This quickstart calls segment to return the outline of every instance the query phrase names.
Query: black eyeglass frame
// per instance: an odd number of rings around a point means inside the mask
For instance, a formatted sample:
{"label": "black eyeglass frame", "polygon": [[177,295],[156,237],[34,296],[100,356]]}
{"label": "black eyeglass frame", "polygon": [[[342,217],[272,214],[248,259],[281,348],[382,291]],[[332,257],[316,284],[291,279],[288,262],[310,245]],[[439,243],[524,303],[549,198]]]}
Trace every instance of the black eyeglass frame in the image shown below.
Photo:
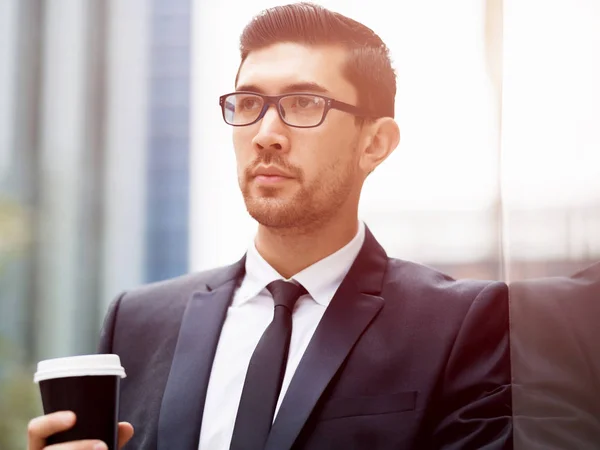
{"label": "black eyeglass frame", "polygon": [[[310,92],[295,92],[272,96],[261,94],[256,92],[246,91],[237,91],[219,96],[219,103],[221,107],[224,121],[229,125],[238,127],[245,126],[249,126],[255,124],[263,118],[271,105],[275,106],[280,118],[286,125],[297,128],[314,128],[320,126],[324,121],[330,109],[336,109],[353,115],[357,117],[366,118],[375,118],[375,116],[356,106],[343,102],[318,94]],[[308,126],[301,126],[289,124],[282,115],[280,100],[285,97],[301,95],[318,97],[326,101],[321,120],[317,124]],[[233,124],[227,121],[225,114],[225,99],[229,96],[237,94],[248,94],[257,96],[262,98],[264,102],[262,109],[257,118],[252,122],[245,124]]]}

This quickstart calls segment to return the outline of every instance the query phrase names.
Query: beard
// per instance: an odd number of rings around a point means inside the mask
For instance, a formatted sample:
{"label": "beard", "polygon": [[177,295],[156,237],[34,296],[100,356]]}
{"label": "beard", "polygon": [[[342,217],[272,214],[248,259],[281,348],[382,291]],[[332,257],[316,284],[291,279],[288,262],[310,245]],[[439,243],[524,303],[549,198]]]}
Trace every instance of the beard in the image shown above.
{"label": "beard", "polygon": [[[322,168],[312,182],[307,182],[303,172],[298,168],[292,167],[283,159],[279,153],[265,153],[244,170],[243,174],[239,178],[239,183],[248,213],[260,224],[266,227],[281,230],[313,230],[329,220],[343,205],[351,194],[356,178],[356,170],[351,159],[344,161],[336,161]],[[291,174],[295,178],[288,183],[294,183],[293,193],[289,193],[289,187],[253,186],[253,171],[259,164],[272,164]]]}

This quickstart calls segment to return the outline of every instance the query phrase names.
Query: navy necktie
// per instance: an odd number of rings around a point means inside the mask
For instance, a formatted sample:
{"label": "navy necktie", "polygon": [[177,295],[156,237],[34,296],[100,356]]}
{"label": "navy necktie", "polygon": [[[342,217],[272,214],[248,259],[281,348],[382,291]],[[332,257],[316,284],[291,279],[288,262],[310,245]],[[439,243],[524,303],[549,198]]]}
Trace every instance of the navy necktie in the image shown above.
{"label": "navy necktie", "polygon": [[263,334],[254,351],[249,364],[234,427],[230,450],[258,450],[264,448],[272,423],[286,367],[292,328],[292,314],[296,300],[307,291],[302,286],[281,280],[270,283],[267,287],[274,299],[274,318]]}

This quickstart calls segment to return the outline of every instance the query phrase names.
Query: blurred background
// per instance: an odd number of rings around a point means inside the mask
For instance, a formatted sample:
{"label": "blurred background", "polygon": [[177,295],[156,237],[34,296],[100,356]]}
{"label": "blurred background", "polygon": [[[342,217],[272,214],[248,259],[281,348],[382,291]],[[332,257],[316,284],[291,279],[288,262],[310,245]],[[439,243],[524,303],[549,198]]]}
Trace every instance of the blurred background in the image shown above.
{"label": "blurred background", "polygon": [[[26,422],[40,411],[37,389],[31,379],[37,360],[93,352],[108,303],[122,291],[146,283],[233,262],[243,254],[257,226],[246,212],[237,184],[230,129],[221,119],[217,96],[231,90],[239,62],[238,37],[246,23],[261,10],[287,1],[129,0],[0,0],[0,449],[23,448]],[[431,265],[456,277],[512,280],[571,274],[600,260],[600,82],[600,3],[595,0],[459,0],[395,0],[393,11],[388,0],[323,0],[316,2],[367,24],[389,45],[398,76],[397,117],[402,136],[398,150],[367,180],[359,213],[391,256]]]}

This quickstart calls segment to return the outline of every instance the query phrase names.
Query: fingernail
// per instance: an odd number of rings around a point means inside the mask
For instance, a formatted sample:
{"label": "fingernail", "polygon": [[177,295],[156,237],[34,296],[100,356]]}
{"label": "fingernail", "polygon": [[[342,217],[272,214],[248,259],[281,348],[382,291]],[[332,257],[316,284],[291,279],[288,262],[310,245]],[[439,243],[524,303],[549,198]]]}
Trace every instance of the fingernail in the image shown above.
{"label": "fingernail", "polygon": [[98,443],[94,445],[94,450],[108,450],[108,449],[105,443],[101,442]]}
{"label": "fingernail", "polygon": [[63,415],[62,420],[65,425],[68,425],[72,423],[75,418],[75,414],[74,413],[70,411],[66,411]]}

